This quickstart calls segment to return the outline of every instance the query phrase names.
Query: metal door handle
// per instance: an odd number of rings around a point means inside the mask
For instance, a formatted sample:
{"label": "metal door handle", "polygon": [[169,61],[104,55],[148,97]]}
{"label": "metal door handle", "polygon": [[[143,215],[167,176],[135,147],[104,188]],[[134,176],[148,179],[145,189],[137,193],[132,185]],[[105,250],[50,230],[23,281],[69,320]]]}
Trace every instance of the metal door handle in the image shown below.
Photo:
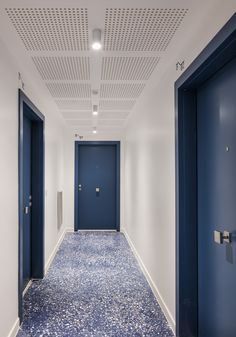
{"label": "metal door handle", "polygon": [[218,244],[229,243],[233,242],[232,241],[232,234],[230,232],[226,231],[223,232],[223,233],[219,231],[214,231],[214,242]]}
{"label": "metal door handle", "polygon": [[24,208],[24,213],[27,215],[29,212],[29,208],[30,207],[26,206]]}

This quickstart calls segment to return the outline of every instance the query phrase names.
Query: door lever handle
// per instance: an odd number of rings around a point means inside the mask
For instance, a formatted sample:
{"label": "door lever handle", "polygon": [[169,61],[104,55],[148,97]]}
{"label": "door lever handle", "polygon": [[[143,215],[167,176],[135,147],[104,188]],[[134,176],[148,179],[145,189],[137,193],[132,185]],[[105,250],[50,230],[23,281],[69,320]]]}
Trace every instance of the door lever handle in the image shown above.
{"label": "door lever handle", "polygon": [[27,215],[29,212],[29,208],[30,207],[26,206],[24,208],[24,213]]}
{"label": "door lever handle", "polygon": [[223,232],[223,233],[219,231],[214,231],[214,242],[218,244],[229,243],[233,242],[232,241],[232,234],[230,232],[226,231]]}

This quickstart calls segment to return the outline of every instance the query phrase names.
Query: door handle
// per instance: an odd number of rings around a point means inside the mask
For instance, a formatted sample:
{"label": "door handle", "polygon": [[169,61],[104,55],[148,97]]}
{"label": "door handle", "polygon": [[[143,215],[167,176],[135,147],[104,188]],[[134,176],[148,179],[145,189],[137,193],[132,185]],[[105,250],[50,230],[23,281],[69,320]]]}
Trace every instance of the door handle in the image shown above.
{"label": "door handle", "polygon": [[229,243],[233,242],[232,241],[232,234],[230,232],[226,231],[223,232],[223,233],[219,231],[214,231],[214,242],[218,244]]}
{"label": "door handle", "polygon": [[24,208],[24,214],[26,214],[26,216],[29,212],[29,208],[30,207],[26,206]]}

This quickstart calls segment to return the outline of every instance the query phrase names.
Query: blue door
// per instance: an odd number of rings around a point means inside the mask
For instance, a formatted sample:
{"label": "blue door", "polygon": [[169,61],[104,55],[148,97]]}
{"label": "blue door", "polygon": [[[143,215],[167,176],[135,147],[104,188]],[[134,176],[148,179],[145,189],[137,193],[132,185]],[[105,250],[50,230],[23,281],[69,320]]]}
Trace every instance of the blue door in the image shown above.
{"label": "blue door", "polygon": [[23,213],[24,211],[23,228],[23,282],[25,287],[29,281],[31,277],[31,206],[30,208],[31,202],[31,197],[32,193],[31,192],[32,187],[31,184],[31,143],[32,123],[30,119],[24,116],[23,123],[23,130],[24,128],[23,137],[23,194],[24,208]]}
{"label": "blue door", "polygon": [[[236,60],[234,59],[200,87],[197,94],[198,119],[197,123],[198,129],[198,254],[199,260],[198,277],[198,285],[199,301],[198,305],[199,317],[199,337],[236,337],[236,293],[235,289],[236,283],[236,222]],[[223,238],[224,230],[232,234],[232,242],[228,243],[227,235]]]}
{"label": "blue door", "polygon": [[78,145],[78,185],[77,187],[79,192],[78,197],[78,229],[95,230],[114,230],[117,228],[116,219],[116,145]]}

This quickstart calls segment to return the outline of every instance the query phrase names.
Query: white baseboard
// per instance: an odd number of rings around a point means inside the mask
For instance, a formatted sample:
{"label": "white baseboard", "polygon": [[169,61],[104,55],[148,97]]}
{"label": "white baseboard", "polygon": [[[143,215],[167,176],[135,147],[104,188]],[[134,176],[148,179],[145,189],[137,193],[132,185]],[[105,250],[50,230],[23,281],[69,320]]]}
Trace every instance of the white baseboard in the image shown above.
{"label": "white baseboard", "polygon": [[30,280],[25,288],[23,292],[23,297],[24,297],[30,287],[32,283],[32,280]]}
{"label": "white baseboard", "polygon": [[141,269],[145,276],[157,300],[169,324],[174,334],[175,334],[175,329],[176,329],[175,325],[175,321],[169,310],[162,297],[153,280],[143,262],[140,256],[130,238],[126,231],[123,228],[122,232],[125,236],[130,246],[130,247],[134,254],[139,264]]}
{"label": "white baseboard", "polygon": [[73,232],[74,234],[75,231],[73,227],[68,227],[67,229],[66,227],[66,232]]}
{"label": "white baseboard", "polygon": [[66,232],[70,231],[69,229],[65,228],[62,233],[59,239],[50,256],[45,265],[45,275],[48,271],[48,269],[49,269],[52,262],[60,246],[65,236]]}
{"label": "white baseboard", "polygon": [[12,328],[7,337],[16,337],[17,334],[19,330],[20,325],[19,324],[19,319],[18,317],[14,324]]}

